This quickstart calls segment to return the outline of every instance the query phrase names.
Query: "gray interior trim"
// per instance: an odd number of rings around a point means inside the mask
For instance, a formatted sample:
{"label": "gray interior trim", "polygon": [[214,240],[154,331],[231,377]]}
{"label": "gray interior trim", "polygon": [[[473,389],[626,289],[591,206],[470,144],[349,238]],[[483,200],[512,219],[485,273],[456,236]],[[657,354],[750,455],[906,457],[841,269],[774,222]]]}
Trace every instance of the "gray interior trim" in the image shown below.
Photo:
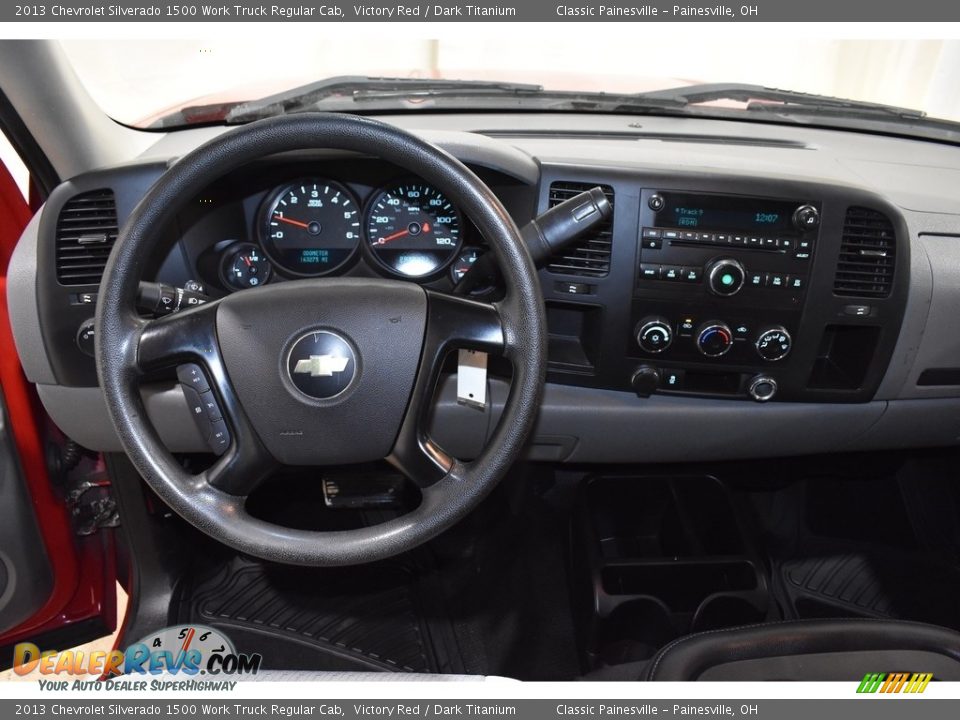
{"label": "gray interior trim", "polygon": [[38,234],[42,209],[32,219],[22,234],[11,258],[7,272],[7,300],[14,340],[22,366],[28,380],[35,383],[51,384],[56,382],[41,331],[37,293],[37,277],[38,265],[37,258]]}
{"label": "gray interior trim", "polygon": [[[910,298],[900,341],[894,356],[897,367],[892,364],[888,376],[898,369],[906,370],[897,396],[901,398],[960,396],[960,387],[918,386],[916,381],[924,370],[934,368],[960,368],[960,313],[960,233],[950,236],[920,234],[913,243],[914,269],[923,257],[926,271],[919,277],[916,268],[912,274]],[[920,318],[925,303],[927,312]]]}
{"label": "gray interior trim", "polygon": [[[746,401],[709,400],[660,396],[642,399],[626,393],[548,384],[535,433],[527,451],[528,460],[611,463],[704,461],[894,448],[947,446],[960,443],[960,398],[915,400],[839,405],[804,403],[757,404]],[[440,445],[461,458],[475,457],[494,426],[507,392],[507,383],[491,380],[489,392],[494,408],[483,411],[456,403],[456,381],[448,377],[441,387],[430,432]],[[39,398],[63,431],[82,445],[97,450],[114,452],[122,450],[108,417],[100,389],[38,385]],[[143,395],[150,417],[167,446],[178,452],[204,452],[205,446],[196,434],[180,387],[172,384],[145,386]]]}
{"label": "gray interior trim", "polygon": [[53,40],[10,40],[0,43],[0,86],[20,116],[27,119],[31,133],[60,177],[68,178],[86,171],[129,160],[155,141],[149,134],[132,130],[116,123],[108,117],[92,99],[75,73],[59,43]]}

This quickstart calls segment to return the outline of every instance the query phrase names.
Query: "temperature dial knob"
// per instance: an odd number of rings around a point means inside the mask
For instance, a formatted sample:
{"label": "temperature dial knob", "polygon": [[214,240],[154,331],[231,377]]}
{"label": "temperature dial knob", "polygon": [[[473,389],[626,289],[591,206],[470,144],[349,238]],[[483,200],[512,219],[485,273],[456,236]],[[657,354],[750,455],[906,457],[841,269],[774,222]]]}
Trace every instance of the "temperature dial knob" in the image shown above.
{"label": "temperature dial knob", "polygon": [[636,341],[645,352],[654,354],[662,352],[672,343],[673,334],[670,322],[663,317],[647,317],[638,323],[636,331]]}
{"label": "temperature dial knob", "polygon": [[706,276],[709,290],[714,294],[720,296],[732,296],[739,292],[744,285],[746,278],[746,270],[740,262],[731,258],[722,258],[712,262],[708,267]]}
{"label": "temperature dial knob", "polygon": [[776,326],[767,329],[761,332],[758,337],[755,344],[756,349],[761,358],[768,361],[777,361],[782,359],[790,352],[792,344],[792,338],[786,329],[781,326]]}
{"label": "temperature dial knob", "polygon": [[733,335],[729,326],[722,322],[716,321],[709,321],[698,328],[696,335],[696,346],[700,353],[708,357],[719,357],[725,355],[731,348],[733,344]]}

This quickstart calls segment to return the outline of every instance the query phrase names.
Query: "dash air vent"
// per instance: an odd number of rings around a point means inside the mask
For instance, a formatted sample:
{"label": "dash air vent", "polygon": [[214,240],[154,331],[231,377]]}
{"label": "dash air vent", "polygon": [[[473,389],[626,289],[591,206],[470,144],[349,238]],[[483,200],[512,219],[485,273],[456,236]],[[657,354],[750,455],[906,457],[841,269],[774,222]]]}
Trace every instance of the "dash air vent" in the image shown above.
{"label": "dash air vent", "polygon": [[[567,275],[590,277],[604,277],[609,273],[612,244],[612,233],[613,215],[610,220],[599,227],[596,232],[586,236],[573,245],[561,256],[555,258],[548,266],[550,272]],[[589,183],[558,181],[551,184],[549,194],[549,206],[553,207],[566,200],[582,192],[599,186],[595,183]],[[607,185],[599,185],[613,207],[614,193],[613,188]]]}
{"label": "dash air vent", "polygon": [[850,207],[847,212],[842,235],[840,254],[835,278],[834,291],[836,295],[869,298],[888,297],[892,289],[895,265],[896,240],[893,226],[889,218],[880,212],[860,207]]}
{"label": "dash air vent", "polygon": [[109,255],[118,233],[118,224],[114,192],[104,189],[80,194],[67,201],[61,210],[56,229],[56,269],[58,281],[63,285],[74,286],[99,284]]}

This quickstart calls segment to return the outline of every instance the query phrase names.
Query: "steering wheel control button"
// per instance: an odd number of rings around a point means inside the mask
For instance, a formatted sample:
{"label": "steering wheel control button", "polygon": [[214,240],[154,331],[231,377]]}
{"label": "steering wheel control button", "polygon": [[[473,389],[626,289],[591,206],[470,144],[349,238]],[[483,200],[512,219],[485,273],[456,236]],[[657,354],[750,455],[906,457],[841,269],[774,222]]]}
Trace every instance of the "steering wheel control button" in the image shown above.
{"label": "steering wheel control button", "polygon": [[740,262],[731,258],[721,258],[709,264],[707,274],[707,284],[710,291],[714,294],[720,296],[733,296],[741,290],[745,283],[748,274]]}
{"label": "steering wheel control button", "polygon": [[765,361],[777,361],[783,359],[790,352],[792,344],[791,336],[785,328],[779,326],[767,329],[760,333],[755,344],[757,352]]}
{"label": "steering wheel control button", "polygon": [[636,339],[639,346],[647,353],[656,354],[666,350],[673,340],[671,324],[665,318],[656,318],[646,318],[639,323],[636,333]]}
{"label": "steering wheel control button", "polygon": [[357,374],[357,360],[356,355],[350,344],[341,336],[329,331],[317,330],[303,335],[294,343],[289,352],[286,365],[289,379],[297,390],[308,397],[319,400],[328,400],[341,394],[349,388]]}
{"label": "steering wheel control button", "polygon": [[184,364],[177,367],[177,375],[180,382],[185,386],[190,387],[201,393],[210,390],[210,386],[202,369],[197,364]]}
{"label": "steering wheel control button", "polygon": [[733,333],[725,323],[711,321],[701,326],[696,336],[696,346],[700,353],[707,357],[714,358],[723,356],[731,349],[733,342]]}
{"label": "steering wheel control button", "polygon": [[751,379],[748,388],[748,393],[752,399],[758,402],[766,402],[772,399],[776,395],[778,388],[777,382],[772,378],[767,376],[759,375]]}
{"label": "steering wheel control button", "polygon": [[792,220],[795,227],[804,232],[816,229],[820,223],[820,218],[818,209],[811,205],[802,205],[794,212]]}
{"label": "steering wheel control button", "polygon": [[210,434],[208,439],[208,443],[212,451],[217,455],[221,455],[230,447],[230,434],[225,422],[221,419],[210,423]]}

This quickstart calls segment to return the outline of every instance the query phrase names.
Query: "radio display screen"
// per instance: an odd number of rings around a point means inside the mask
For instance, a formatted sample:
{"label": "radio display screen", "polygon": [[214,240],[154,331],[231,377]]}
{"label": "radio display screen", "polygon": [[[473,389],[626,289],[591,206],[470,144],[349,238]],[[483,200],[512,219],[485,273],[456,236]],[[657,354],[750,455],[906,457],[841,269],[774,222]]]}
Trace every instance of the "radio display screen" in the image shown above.
{"label": "radio display screen", "polygon": [[665,199],[664,207],[656,213],[655,226],[684,229],[729,230],[774,232],[792,229],[792,213],[802,203],[722,195],[702,195],[664,192],[659,194]]}

